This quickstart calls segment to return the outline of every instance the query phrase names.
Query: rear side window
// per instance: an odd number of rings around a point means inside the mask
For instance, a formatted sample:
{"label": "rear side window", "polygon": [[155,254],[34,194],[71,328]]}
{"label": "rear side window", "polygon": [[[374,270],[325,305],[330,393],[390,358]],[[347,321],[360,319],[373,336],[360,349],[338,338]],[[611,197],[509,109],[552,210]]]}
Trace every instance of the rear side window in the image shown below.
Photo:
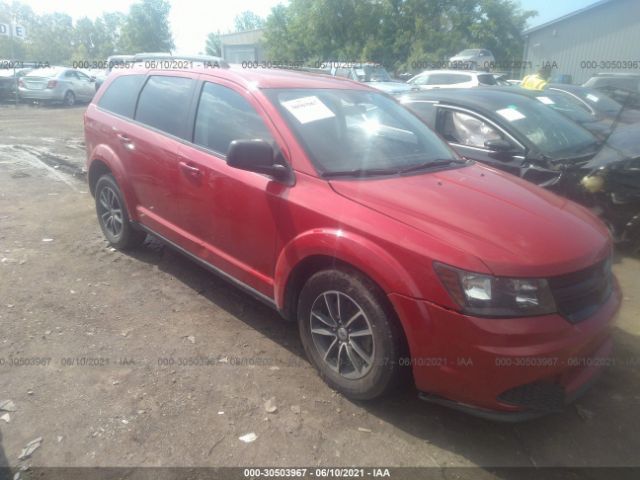
{"label": "rear side window", "polygon": [[145,75],[128,75],[116,78],[108,87],[98,102],[98,106],[103,109],[128,118],[133,118],[137,98],[141,87],[145,79]]}
{"label": "rear side window", "polygon": [[151,76],[143,88],[138,101],[135,119],[140,122],[175,136],[184,137],[192,91],[193,80],[189,78],[173,76]]}
{"label": "rear side window", "polygon": [[226,155],[230,143],[234,140],[247,139],[261,139],[269,141],[273,141],[271,134],[260,116],[244,97],[227,87],[206,82],[203,87],[198,107],[195,125],[194,138],[194,143],[222,154]]}
{"label": "rear side window", "polygon": [[461,83],[472,81],[470,75],[458,74],[449,74],[443,73],[441,74],[432,74],[429,76],[428,85],[445,85]]}

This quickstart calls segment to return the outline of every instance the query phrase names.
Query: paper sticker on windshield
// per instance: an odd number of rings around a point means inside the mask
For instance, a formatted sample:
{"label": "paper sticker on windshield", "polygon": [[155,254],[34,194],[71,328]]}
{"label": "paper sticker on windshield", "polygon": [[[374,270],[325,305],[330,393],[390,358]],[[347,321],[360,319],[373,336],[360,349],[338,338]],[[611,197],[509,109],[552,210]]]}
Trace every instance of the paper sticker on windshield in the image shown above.
{"label": "paper sticker on windshield", "polygon": [[280,103],[302,124],[304,124],[323,119],[335,117],[335,115],[317,96],[309,96],[287,101]]}
{"label": "paper sticker on windshield", "polygon": [[544,96],[543,96],[536,97],[538,101],[539,101],[544,104],[549,105],[555,104],[555,102],[551,99],[548,97]]}
{"label": "paper sticker on windshield", "polygon": [[527,117],[517,110],[512,108],[506,108],[504,109],[499,110],[495,113],[497,113],[510,122],[525,118]]}
{"label": "paper sticker on windshield", "polygon": [[594,102],[598,102],[600,98],[595,95],[591,94],[588,94],[586,95],[587,99],[588,99]]}

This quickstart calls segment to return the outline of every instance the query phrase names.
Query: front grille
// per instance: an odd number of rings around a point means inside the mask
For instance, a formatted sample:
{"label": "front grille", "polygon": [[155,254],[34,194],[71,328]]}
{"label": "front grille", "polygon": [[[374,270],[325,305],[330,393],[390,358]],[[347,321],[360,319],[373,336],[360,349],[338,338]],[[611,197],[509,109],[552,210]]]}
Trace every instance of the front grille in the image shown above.
{"label": "front grille", "polygon": [[550,413],[562,410],[565,405],[565,390],[561,385],[545,382],[537,382],[523,385],[513,388],[502,393],[498,398],[502,402],[518,406],[526,407],[533,410]]}
{"label": "front grille", "polygon": [[612,290],[611,259],[606,259],[588,268],[568,274],[549,278],[548,282],[559,313],[571,323],[577,323],[591,316],[608,298]]}

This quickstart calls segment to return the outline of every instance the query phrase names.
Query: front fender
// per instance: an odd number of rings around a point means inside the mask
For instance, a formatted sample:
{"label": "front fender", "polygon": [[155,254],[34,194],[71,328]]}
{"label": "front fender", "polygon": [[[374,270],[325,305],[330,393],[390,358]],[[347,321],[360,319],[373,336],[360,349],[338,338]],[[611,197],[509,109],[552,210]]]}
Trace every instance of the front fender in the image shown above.
{"label": "front fender", "polygon": [[339,229],[331,229],[321,228],[307,231],[295,237],[283,248],[277,259],[274,278],[274,295],[276,303],[279,309],[283,309],[285,302],[285,290],[294,268],[307,257],[320,255],[334,258],[351,265],[364,273],[379,285],[386,294],[398,293],[412,297],[420,297],[420,291],[414,280],[403,266],[383,248],[369,239],[357,234]]}

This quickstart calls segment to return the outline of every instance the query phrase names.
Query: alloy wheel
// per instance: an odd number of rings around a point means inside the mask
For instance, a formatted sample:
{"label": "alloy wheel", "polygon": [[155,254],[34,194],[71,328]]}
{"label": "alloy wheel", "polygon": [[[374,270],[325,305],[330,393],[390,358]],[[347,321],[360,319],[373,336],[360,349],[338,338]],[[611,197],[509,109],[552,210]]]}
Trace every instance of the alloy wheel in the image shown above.
{"label": "alloy wheel", "polygon": [[312,305],[310,317],[310,330],[314,345],[326,365],[345,378],[352,380],[356,380],[365,376],[373,367],[375,351],[374,335],[371,324],[364,311],[357,302],[343,292],[335,291],[325,291],[316,298]]}
{"label": "alloy wheel", "polygon": [[115,191],[110,186],[105,186],[100,190],[98,205],[98,215],[106,231],[116,239],[118,239],[122,233],[123,229],[123,213],[119,198]]}

